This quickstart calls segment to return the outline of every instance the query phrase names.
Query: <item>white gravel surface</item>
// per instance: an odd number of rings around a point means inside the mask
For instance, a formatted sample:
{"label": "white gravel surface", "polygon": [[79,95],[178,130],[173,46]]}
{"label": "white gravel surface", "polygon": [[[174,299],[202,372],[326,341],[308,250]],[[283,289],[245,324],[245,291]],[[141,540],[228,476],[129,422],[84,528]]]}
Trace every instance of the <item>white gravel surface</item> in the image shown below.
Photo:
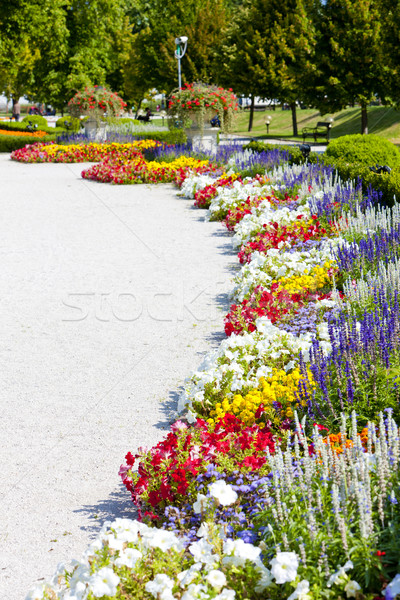
{"label": "white gravel surface", "polygon": [[104,520],[118,516],[134,516],[128,494],[119,482],[118,469],[126,453],[142,446],[152,446],[164,436],[176,406],[178,389],[186,376],[200,364],[202,354],[220,338],[231,282],[232,255],[230,240],[219,223],[204,223],[202,211],[193,210],[191,201],[178,198],[172,186],[115,186],[84,181],[79,176],[84,165],[22,164],[10,161],[8,155],[0,155],[0,254],[1,360],[0,569],[0,600],[22,600],[33,584],[52,575],[58,563],[79,557]]}

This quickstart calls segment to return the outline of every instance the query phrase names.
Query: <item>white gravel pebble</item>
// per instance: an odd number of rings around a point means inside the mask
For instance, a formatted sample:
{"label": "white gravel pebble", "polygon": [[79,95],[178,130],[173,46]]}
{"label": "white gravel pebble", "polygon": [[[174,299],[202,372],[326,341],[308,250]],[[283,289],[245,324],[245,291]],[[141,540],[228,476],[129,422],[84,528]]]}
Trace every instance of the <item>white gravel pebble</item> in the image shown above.
{"label": "white gravel pebble", "polygon": [[9,161],[9,155],[0,155],[0,266],[1,333],[0,338],[0,430],[1,434],[0,493],[0,599],[22,600],[31,586],[52,575],[58,563],[79,557],[104,520],[120,516],[134,516],[128,494],[119,482],[118,469],[127,451],[155,444],[164,436],[177,401],[177,390],[182,382],[201,361],[201,356],[221,334],[228,293],[232,287],[230,267],[233,261],[230,240],[219,223],[203,223],[203,211],[192,209],[192,201],[177,198],[173,186],[114,186],[81,180],[82,165],[24,164]]}

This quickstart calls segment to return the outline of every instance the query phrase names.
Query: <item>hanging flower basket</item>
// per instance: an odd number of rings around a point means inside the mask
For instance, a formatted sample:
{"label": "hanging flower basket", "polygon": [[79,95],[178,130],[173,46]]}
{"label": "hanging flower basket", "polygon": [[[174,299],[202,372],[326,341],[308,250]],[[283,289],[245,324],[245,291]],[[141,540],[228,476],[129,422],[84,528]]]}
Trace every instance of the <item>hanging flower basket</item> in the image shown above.
{"label": "hanging flower basket", "polygon": [[168,111],[171,123],[180,122],[187,129],[199,128],[202,132],[205,127],[209,126],[210,122],[215,116],[219,117],[222,132],[227,132],[231,130],[233,125],[234,116],[238,110],[238,104],[236,96],[231,89],[227,90],[221,87],[199,83],[194,83],[190,84],[186,84],[183,88],[175,90],[170,97]]}
{"label": "hanging flower basket", "polygon": [[95,87],[87,88],[82,92],[78,91],[68,103],[68,112],[74,117],[88,116],[90,120],[95,120],[98,127],[105,116],[114,117],[119,116],[123,111],[127,104],[115,93],[101,86],[93,86]]}

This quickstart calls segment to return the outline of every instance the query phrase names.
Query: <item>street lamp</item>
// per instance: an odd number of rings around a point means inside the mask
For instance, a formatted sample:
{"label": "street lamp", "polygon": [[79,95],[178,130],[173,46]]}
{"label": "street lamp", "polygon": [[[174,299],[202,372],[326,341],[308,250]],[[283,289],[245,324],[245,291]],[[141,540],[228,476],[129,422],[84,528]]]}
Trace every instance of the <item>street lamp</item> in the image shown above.
{"label": "street lamp", "polygon": [[178,82],[179,88],[180,90],[182,86],[181,83],[181,59],[184,55],[186,51],[188,38],[185,36],[182,36],[175,38],[176,49],[175,52],[175,57],[178,61]]}
{"label": "street lamp", "polygon": [[272,120],[272,117],[271,116],[267,116],[266,119],[265,123],[267,128],[267,134],[269,134],[269,126]]}

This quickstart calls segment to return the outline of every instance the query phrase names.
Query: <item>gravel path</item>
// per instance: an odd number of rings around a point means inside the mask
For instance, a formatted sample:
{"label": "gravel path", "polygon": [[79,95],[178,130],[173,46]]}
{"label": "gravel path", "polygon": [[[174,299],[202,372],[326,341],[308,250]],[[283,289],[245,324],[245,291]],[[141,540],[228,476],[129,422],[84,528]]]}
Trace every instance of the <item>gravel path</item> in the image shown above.
{"label": "gravel path", "polygon": [[1,329],[0,344],[1,379],[0,550],[0,599],[21,600],[36,581],[52,575],[58,563],[79,557],[104,520],[118,516],[134,516],[128,495],[119,483],[118,469],[127,451],[154,444],[164,436],[177,402],[177,391],[184,378],[200,364],[202,354],[221,337],[223,312],[227,309],[227,293],[231,288],[232,247],[220,224],[203,222],[203,213],[192,208],[192,202],[177,198],[173,186],[111,186],[81,180],[82,165],[27,165],[11,162],[8,155],[0,155],[1,257],[0,284]]}

